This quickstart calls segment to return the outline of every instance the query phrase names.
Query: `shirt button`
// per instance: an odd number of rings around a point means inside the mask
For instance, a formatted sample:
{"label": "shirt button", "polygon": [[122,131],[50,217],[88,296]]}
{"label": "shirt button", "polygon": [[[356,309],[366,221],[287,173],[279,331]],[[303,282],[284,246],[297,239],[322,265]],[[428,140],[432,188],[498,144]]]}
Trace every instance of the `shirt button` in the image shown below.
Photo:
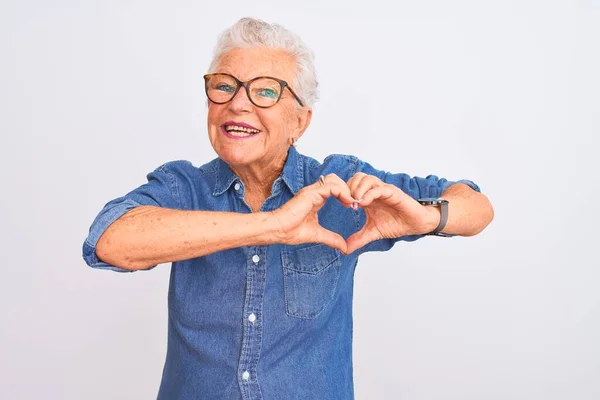
{"label": "shirt button", "polygon": [[241,186],[239,183],[235,183],[234,188],[237,192],[240,188]]}
{"label": "shirt button", "polygon": [[248,371],[244,371],[242,375],[242,379],[247,381],[248,379],[249,381],[250,373]]}
{"label": "shirt button", "polygon": [[256,315],[253,313],[248,316],[248,320],[253,323],[256,321]]}
{"label": "shirt button", "polygon": [[260,257],[258,255],[254,255],[252,258],[252,260],[254,263],[258,263],[260,261]]}

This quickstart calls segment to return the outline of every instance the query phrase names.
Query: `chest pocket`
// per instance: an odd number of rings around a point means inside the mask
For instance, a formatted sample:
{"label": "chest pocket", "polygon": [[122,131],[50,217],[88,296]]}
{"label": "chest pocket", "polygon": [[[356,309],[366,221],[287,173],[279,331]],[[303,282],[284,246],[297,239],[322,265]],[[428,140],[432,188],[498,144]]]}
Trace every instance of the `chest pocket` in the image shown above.
{"label": "chest pocket", "polygon": [[341,261],[340,257],[341,253],[337,250],[322,244],[281,252],[283,269],[286,312],[290,316],[307,319],[312,319],[319,315],[333,299],[339,278]]}

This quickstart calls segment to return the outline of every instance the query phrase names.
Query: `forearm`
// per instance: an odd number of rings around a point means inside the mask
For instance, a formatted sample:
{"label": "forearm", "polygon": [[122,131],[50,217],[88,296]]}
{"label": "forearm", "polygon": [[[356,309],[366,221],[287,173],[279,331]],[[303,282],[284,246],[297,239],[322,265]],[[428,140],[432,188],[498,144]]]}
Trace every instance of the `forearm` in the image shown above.
{"label": "forearm", "polygon": [[149,206],[140,206],[126,213],[112,224],[99,239],[96,248],[96,254],[102,261],[130,270],[146,269],[160,263],[189,259],[236,247],[270,244],[276,242],[278,225],[269,213],[257,213],[245,214],[229,212],[194,211],[182,211]]}
{"label": "forearm", "polygon": [[[442,194],[441,198],[448,200],[448,220],[443,232],[456,235],[465,236],[472,236],[479,233],[492,221],[494,214],[493,208],[487,197],[483,194],[475,191],[465,184],[459,183],[451,186]],[[432,213],[435,209],[434,230],[439,222],[440,216],[439,209],[432,207]]]}

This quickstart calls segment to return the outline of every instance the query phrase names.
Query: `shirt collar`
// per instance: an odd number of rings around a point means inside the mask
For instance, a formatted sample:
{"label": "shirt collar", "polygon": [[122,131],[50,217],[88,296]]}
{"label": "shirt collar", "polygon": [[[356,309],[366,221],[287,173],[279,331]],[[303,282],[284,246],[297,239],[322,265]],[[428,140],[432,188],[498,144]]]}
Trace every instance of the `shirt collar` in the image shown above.
{"label": "shirt collar", "polygon": [[[282,173],[280,177],[282,180],[294,195],[304,186],[303,161],[302,157],[297,151],[295,147],[290,146],[285,164]],[[241,181],[240,178],[235,175],[227,163],[225,163],[222,159],[218,158],[217,160],[216,173],[216,180],[213,192],[213,196],[219,196],[225,192],[237,181]]]}

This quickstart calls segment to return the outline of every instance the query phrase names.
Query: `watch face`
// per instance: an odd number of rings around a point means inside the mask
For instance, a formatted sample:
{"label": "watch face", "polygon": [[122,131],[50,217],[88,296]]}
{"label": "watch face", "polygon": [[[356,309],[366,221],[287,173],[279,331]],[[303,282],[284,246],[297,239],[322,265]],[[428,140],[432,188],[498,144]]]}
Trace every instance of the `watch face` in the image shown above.
{"label": "watch face", "polygon": [[448,201],[443,199],[433,198],[425,198],[423,199],[419,199],[418,202],[423,205],[434,205],[436,206],[441,204],[448,203]]}
{"label": "watch face", "polygon": [[420,199],[417,201],[423,205],[437,205],[438,203],[438,199],[436,198],[422,198],[424,199]]}
{"label": "watch face", "polygon": [[419,202],[420,204],[425,205],[438,205],[437,200],[433,199],[420,199]]}

